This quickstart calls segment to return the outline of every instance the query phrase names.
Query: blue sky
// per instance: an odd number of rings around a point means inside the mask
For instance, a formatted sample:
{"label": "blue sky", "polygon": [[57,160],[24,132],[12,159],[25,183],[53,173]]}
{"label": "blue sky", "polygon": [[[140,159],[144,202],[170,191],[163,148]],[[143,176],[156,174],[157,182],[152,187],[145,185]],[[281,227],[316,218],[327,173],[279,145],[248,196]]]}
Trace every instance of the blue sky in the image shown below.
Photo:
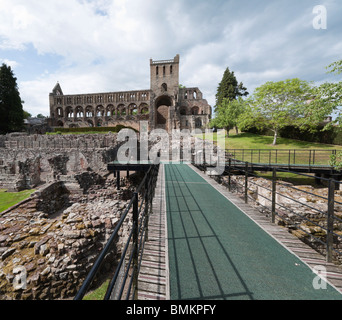
{"label": "blue sky", "polygon": [[[58,80],[65,94],[87,93],[145,89],[149,89],[149,59],[169,59],[180,53],[181,59],[180,82],[186,86],[198,86],[210,104],[214,106],[217,87],[227,66],[252,94],[254,89],[268,81],[275,81],[298,77],[318,84],[327,81],[341,81],[338,76],[326,74],[325,66],[342,58],[342,3],[338,0],[285,0],[141,0],[0,0],[0,63],[11,65],[17,78],[21,97],[25,101],[24,108],[34,116],[40,113],[49,115],[49,95]],[[312,11],[317,4],[325,7],[327,14],[327,29],[315,29],[313,23],[318,14]]]}

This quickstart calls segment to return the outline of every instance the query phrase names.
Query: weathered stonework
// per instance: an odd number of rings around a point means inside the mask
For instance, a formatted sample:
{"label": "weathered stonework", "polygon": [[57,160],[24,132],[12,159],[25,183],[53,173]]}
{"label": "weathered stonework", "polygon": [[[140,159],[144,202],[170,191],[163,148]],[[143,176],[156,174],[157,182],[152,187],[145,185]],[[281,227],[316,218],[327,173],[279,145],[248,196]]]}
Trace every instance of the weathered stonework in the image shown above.
{"label": "weathered stonework", "polygon": [[15,134],[6,136],[3,140],[3,147],[0,147],[0,187],[12,191],[17,191],[29,188],[33,188],[40,184],[56,181],[63,181],[69,183],[76,183],[75,174],[79,174],[91,170],[95,172],[107,173],[107,165],[110,161],[114,161],[120,144],[117,143],[117,134],[97,135],[30,135],[32,136]]}
{"label": "weathered stonework", "polygon": [[79,127],[108,127],[121,125],[133,128],[140,131],[140,121],[148,121],[150,130],[161,128],[171,132],[172,129],[187,129],[204,128],[208,125],[212,112],[211,107],[203,97],[202,92],[197,88],[179,88],[179,68],[180,58],[178,54],[173,60],[150,61],[151,89],[133,91],[70,95],[64,95],[59,82],[54,88],[50,96],[50,115],[49,126],[54,127],[62,127],[66,128]]}
{"label": "weathered stonework", "polygon": [[[114,179],[93,174],[84,174],[80,178],[82,193],[75,193],[67,188],[63,182],[57,182],[46,185],[27,200],[0,214],[0,300],[8,299],[25,300],[29,299],[42,300],[68,299],[73,298],[80,287],[98,255],[105,245],[124,212],[130,200],[126,200],[126,194],[137,187],[125,178],[122,179],[122,190],[116,191]],[[129,214],[120,232],[111,254],[107,257],[102,270],[104,275],[115,267],[118,258],[132,226],[131,215]]]}

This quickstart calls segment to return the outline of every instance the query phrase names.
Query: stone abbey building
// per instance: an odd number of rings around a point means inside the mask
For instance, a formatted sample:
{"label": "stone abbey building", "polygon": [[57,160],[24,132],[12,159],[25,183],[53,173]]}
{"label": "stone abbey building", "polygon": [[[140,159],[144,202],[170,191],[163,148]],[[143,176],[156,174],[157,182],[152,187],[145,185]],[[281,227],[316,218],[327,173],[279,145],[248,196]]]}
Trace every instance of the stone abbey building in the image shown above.
{"label": "stone abbey building", "polygon": [[148,121],[150,130],[160,128],[169,131],[173,129],[186,129],[205,128],[209,123],[212,112],[211,107],[203,97],[202,92],[197,88],[180,88],[179,81],[179,68],[180,58],[178,54],[173,60],[150,61],[150,67],[151,85],[150,89],[120,92],[115,92],[88,94],[64,95],[61,87],[58,82],[50,95],[50,126],[67,128],[80,127],[113,127],[120,125],[134,128],[140,132],[140,121]]}

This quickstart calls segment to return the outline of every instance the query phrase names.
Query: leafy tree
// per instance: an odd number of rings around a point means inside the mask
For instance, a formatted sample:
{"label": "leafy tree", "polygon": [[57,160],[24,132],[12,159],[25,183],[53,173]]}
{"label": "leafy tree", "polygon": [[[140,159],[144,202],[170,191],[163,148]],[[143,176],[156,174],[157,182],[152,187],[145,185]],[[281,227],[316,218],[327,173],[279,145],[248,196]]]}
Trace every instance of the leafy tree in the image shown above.
{"label": "leafy tree", "polygon": [[22,103],[19,92],[15,77],[11,67],[5,64],[0,67],[0,133],[5,133],[22,130],[24,121],[24,113]]}
{"label": "leafy tree", "polygon": [[41,119],[45,119],[47,117],[43,116],[45,115],[39,114],[38,113],[37,118]]}
{"label": "leafy tree", "polygon": [[245,109],[245,101],[240,97],[236,100],[229,100],[228,98],[224,98],[222,102],[217,109],[216,116],[211,122],[210,125],[212,127],[224,128],[227,132],[228,137],[230,129],[235,127],[238,134],[238,120],[240,115],[244,113]]}
{"label": "leafy tree", "polygon": [[327,72],[332,73],[341,74],[342,72],[342,60],[341,60],[334,62],[325,68],[330,69],[328,68],[332,69]]}
{"label": "leafy tree", "polygon": [[216,99],[216,103],[215,112],[217,111],[219,107],[222,103],[225,98],[231,101],[243,96],[248,96],[249,94],[241,81],[239,84],[235,76],[234,72],[230,72],[229,68],[227,68],[224,73],[222,80],[219,85],[217,90]]}
{"label": "leafy tree", "polygon": [[310,100],[313,94],[312,86],[306,81],[295,78],[277,82],[268,82],[256,89],[245,110],[244,114],[240,116],[238,123],[241,127],[245,128],[256,127],[260,129],[269,129],[274,132],[274,136],[273,145],[276,145],[279,130],[290,125],[302,128],[309,126],[309,123],[305,122],[305,118],[310,108]]}
{"label": "leafy tree", "polygon": [[24,111],[24,119],[28,119],[28,118],[32,117],[31,113],[27,112],[29,111],[24,110],[23,113]]}
{"label": "leafy tree", "polygon": [[341,151],[336,154],[334,154],[330,156],[329,165],[335,168],[335,170],[342,170],[342,151]]}
{"label": "leafy tree", "polygon": [[[318,124],[322,122],[327,116],[337,113],[336,118],[330,123],[323,128],[323,130],[327,130],[333,125],[337,125],[342,126],[342,115],[340,109],[342,105],[342,81],[338,82],[330,83],[326,82],[319,86],[314,89],[313,100],[311,104],[311,109],[306,118],[308,122]],[[328,73],[342,74],[342,60],[333,63],[326,68],[329,69]]]}

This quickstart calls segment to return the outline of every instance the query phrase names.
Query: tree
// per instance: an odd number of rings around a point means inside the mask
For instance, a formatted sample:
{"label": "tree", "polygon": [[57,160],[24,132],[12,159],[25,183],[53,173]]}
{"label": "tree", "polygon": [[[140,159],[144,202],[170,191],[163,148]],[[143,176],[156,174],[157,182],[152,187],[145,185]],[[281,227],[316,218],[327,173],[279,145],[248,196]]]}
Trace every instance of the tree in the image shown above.
{"label": "tree", "polygon": [[341,60],[334,62],[325,68],[328,69],[330,68],[331,70],[328,71],[328,73],[332,73],[341,74],[342,72],[342,60]]}
{"label": "tree", "polygon": [[236,100],[229,100],[228,98],[224,98],[222,102],[217,109],[216,116],[210,123],[211,127],[215,127],[222,128],[226,129],[227,133],[227,136],[229,136],[229,130],[235,127],[238,134],[238,120],[240,115],[244,113],[245,109],[245,101],[240,97]]}
{"label": "tree", "polygon": [[32,117],[31,113],[27,112],[29,111],[24,110],[23,113],[24,111],[24,119],[27,119]]}
{"label": "tree", "polygon": [[234,72],[230,72],[229,68],[227,68],[224,73],[222,80],[219,84],[217,91],[216,98],[216,103],[215,112],[217,111],[219,107],[222,103],[225,98],[231,101],[243,96],[248,96],[249,94],[241,81],[239,84],[235,76]]}
{"label": "tree", "polygon": [[277,82],[268,82],[256,89],[248,105],[244,114],[240,116],[238,123],[245,128],[256,127],[260,129],[269,129],[274,132],[274,136],[273,145],[276,145],[279,130],[289,125],[301,128],[307,128],[310,124],[306,122],[305,118],[310,109],[313,93],[313,89],[309,82],[295,78]]}
{"label": "tree", "polygon": [[[334,120],[322,129],[329,129],[333,124],[337,125],[342,126],[342,115],[340,109],[342,105],[342,81],[330,83],[326,82],[317,87],[315,93],[315,99],[312,110],[311,121],[320,121],[324,118],[336,112],[336,116]],[[342,59],[333,63],[325,68],[330,69],[327,73],[334,73],[338,75],[342,73]]]}
{"label": "tree", "polygon": [[4,64],[0,68],[0,133],[5,133],[22,130],[24,122],[24,113],[22,103],[19,92],[15,77],[11,67]]}

